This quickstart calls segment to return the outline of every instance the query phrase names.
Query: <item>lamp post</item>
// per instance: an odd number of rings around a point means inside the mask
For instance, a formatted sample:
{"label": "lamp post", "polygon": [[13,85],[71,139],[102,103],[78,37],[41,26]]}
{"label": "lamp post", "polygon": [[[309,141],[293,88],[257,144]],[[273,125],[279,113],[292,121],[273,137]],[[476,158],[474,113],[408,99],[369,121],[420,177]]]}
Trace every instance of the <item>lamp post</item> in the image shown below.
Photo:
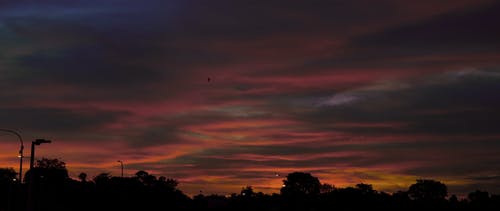
{"label": "lamp post", "polygon": [[[34,181],[34,177],[33,173],[30,177],[30,179],[28,189],[27,205],[27,210],[29,211],[33,211],[35,207],[34,207],[36,203],[34,202],[33,197],[33,189]],[[51,141],[49,140],[41,139],[37,139],[34,141],[32,141],[31,148],[30,167],[30,173],[33,168],[35,155],[35,145],[39,145],[43,143],[51,143]]]}
{"label": "lamp post", "polygon": [[22,170],[23,158],[23,154],[24,146],[22,136],[17,131],[9,129],[4,129],[0,128],[0,131],[8,132],[13,134],[17,136],[20,142],[20,146],[19,155],[18,157],[20,158],[19,171],[19,182],[22,183]]}
{"label": "lamp post", "polygon": [[124,167],[123,166],[123,161],[121,160],[116,161],[119,162],[121,165],[121,177],[123,178],[124,177],[123,172]]}
{"label": "lamp post", "polygon": [[39,145],[43,143],[51,143],[51,140],[40,139],[36,139],[36,140],[32,142],[31,149],[30,166],[30,171],[33,167],[34,160],[35,154],[35,145]]}

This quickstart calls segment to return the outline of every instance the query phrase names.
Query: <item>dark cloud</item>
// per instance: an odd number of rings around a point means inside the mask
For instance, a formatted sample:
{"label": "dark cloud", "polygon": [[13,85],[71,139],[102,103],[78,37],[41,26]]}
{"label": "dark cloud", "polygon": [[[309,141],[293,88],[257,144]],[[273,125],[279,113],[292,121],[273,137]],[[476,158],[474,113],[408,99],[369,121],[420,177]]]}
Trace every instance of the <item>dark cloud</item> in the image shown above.
{"label": "dark cloud", "polygon": [[126,131],[127,135],[126,139],[131,147],[137,147],[141,148],[143,147],[160,146],[168,144],[187,144],[192,142],[185,139],[180,135],[184,132],[177,128],[177,126],[167,125],[152,126],[145,128],[127,128]]}
{"label": "dark cloud", "polygon": [[383,50],[382,55],[389,53],[400,56],[409,55],[421,55],[452,54],[456,53],[493,52],[500,44],[497,38],[500,34],[499,30],[496,23],[500,20],[500,16],[497,11],[500,9],[500,4],[497,2],[480,7],[472,7],[459,11],[455,11],[411,24],[407,24],[385,30],[383,32],[366,36],[354,41],[358,45],[364,48],[378,48]]}
{"label": "dark cloud", "polygon": [[0,124],[12,128],[19,128],[23,130],[34,131],[59,132],[67,132],[71,131],[75,132],[80,131],[99,130],[100,128],[117,121],[121,118],[130,115],[126,112],[120,111],[90,110],[73,110],[65,109],[43,108],[0,108]]}
{"label": "dark cloud", "polygon": [[[495,25],[500,19],[500,15],[496,12],[500,7],[498,1],[483,4],[473,5],[454,10],[446,11],[417,20],[395,23],[374,31],[352,36],[341,48],[340,53],[321,59],[313,59],[305,62],[303,66],[296,69],[297,73],[312,68],[327,68],[327,72],[333,69],[370,67],[389,68],[418,68],[421,73],[427,72],[424,68],[433,71],[454,68],[495,65],[491,58],[497,58],[496,50],[500,44],[497,38],[500,34],[500,30]],[[481,53],[485,56],[476,56]]]}
{"label": "dark cloud", "polygon": [[496,181],[500,180],[500,175],[495,175],[491,176],[478,176],[472,177],[469,179],[480,181],[493,181],[497,180]]}
{"label": "dark cloud", "polygon": [[[55,86],[65,86],[77,90],[83,90],[86,94],[68,95],[64,96],[65,99],[74,101],[96,99],[118,100],[130,99],[130,95],[135,99],[156,99],[171,96],[174,92],[155,92],[155,91],[168,90],[180,85],[180,78],[185,77],[179,70],[178,63],[196,60],[194,54],[186,50],[184,54],[171,48],[164,48],[157,44],[162,42],[154,35],[126,33],[117,37],[115,32],[103,31],[79,22],[28,19],[22,22],[16,21],[9,21],[6,27],[11,29],[20,37],[26,37],[18,46],[24,46],[28,52],[12,56],[7,64],[2,77],[6,82],[3,86],[38,87],[50,85]],[[15,48],[7,48],[3,54],[9,55],[9,50],[15,52]],[[163,60],[164,64],[158,65],[158,60]]]}

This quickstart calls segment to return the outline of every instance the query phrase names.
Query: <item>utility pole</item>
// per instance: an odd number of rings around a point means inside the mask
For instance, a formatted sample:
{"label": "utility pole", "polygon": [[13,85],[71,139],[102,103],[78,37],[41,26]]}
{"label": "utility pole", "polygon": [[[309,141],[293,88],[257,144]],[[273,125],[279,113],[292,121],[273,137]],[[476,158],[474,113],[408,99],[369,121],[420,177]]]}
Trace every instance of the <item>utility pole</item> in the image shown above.
{"label": "utility pole", "polygon": [[36,140],[32,142],[31,149],[30,166],[30,170],[32,169],[34,165],[35,151],[35,145],[39,145],[43,143],[51,143],[51,140],[40,139],[36,139]]}
{"label": "utility pole", "polygon": [[27,206],[26,204],[27,211],[34,211],[35,209],[35,202],[33,196],[34,192],[33,194],[34,176],[32,169],[33,170],[35,154],[35,145],[39,145],[43,143],[51,143],[51,140],[40,139],[36,139],[36,140],[32,142],[31,147],[30,167],[30,171],[31,173],[28,183],[28,187]]}
{"label": "utility pole", "polygon": [[124,177],[123,170],[124,169],[123,162],[122,160],[118,160],[117,163],[118,161],[121,165],[121,177],[123,178]]}
{"label": "utility pole", "polygon": [[23,158],[23,154],[24,146],[22,137],[19,132],[15,131],[16,130],[6,129],[0,128],[0,131],[8,132],[13,134],[17,136],[20,142],[20,146],[19,155],[18,157],[20,158],[19,177],[19,183],[22,183],[22,170]]}

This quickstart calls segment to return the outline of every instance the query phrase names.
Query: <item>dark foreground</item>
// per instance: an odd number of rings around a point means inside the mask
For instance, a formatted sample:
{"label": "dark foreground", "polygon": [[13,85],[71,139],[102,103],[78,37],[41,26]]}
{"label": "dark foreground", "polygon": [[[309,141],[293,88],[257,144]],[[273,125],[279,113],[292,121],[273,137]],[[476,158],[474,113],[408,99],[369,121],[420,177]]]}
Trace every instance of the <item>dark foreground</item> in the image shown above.
{"label": "dark foreground", "polygon": [[490,194],[484,191],[471,192],[466,199],[458,199],[455,195],[448,196],[446,185],[440,182],[432,180],[418,180],[406,190],[390,194],[374,190],[370,184],[359,184],[354,187],[342,188],[336,188],[332,185],[320,183],[318,179],[307,173],[296,172],[288,175],[285,180],[280,194],[266,194],[254,192],[251,187],[243,187],[240,193],[235,193],[230,196],[211,195],[205,196],[201,194],[190,198],[177,189],[177,180],[161,177],[156,177],[144,171],[138,171],[134,177],[113,177],[105,173],[99,175],[88,181],[84,173],[80,174],[79,181],[69,178],[65,168],[40,165],[27,173],[24,182],[15,181],[15,172],[11,169],[0,169],[0,211],[58,211],[121,210],[159,210],[250,210],[254,211],[307,210],[457,210],[500,210],[500,196]]}

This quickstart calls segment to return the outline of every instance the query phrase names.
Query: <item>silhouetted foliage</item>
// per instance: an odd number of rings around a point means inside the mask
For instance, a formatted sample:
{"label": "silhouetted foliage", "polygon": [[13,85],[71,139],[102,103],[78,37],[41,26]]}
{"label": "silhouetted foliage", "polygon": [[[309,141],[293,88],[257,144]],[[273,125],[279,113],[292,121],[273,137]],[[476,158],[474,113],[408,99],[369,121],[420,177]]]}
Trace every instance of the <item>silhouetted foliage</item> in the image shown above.
{"label": "silhouetted foliage", "polygon": [[65,180],[69,178],[67,169],[64,162],[57,159],[52,159],[42,158],[41,160],[37,160],[35,165],[33,169],[31,169],[26,172],[25,181],[30,182],[37,182],[61,183],[65,181]]}
{"label": "silhouetted foliage", "polygon": [[374,190],[372,185],[368,184],[360,183],[361,184],[356,184],[356,188],[360,191],[360,193],[364,195],[368,195],[376,193],[376,191]]}
{"label": "silhouetted foliage", "polygon": [[177,180],[171,178],[167,178],[163,176],[158,177],[157,186],[160,186],[164,188],[173,189],[171,190],[176,189],[179,183]]}
{"label": "silhouetted foliage", "polygon": [[12,168],[0,168],[0,184],[4,184],[14,182],[16,179],[17,174],[15,170]]}
{"label": "silhouetted foliage", "polygon": [[111,178],[111,177],[110,173],[101,173],[99,174],[93,178],[93,181],[97,184],[101,183],[105,183],[109,181]]}
{"label": "silhouetted foliage", "polygon": [[477,191],[472,192],[468,194],[468,199],[469,199],[471,203],[483,203],[489,200],[489,193],[485,191],[475,190]]}
{"label": "silhouetted foliage", "polygon": [[320,193],[323,194],[331,193],[332,192],[336,189],[335,186],[327,183],[325,183],[321,185],[320,188]]}
{"label": "silhouetted foliage", "polygon": [[149,174],[148,172],[144,171],[140,170],[142,171],[139,171],[135,174],[137,179],[142,183],[145,185],[154,185],[154,182],[157,180],[155,176]]}
{"label": "silhouetted foliage", "polygon": [[34,211],[61,211],[118,210],[122,211],[137,210],[232,211],[245,211],[334,210],[387,210],[392,211],[407,210],[411,211],[424,210],[500,210],[500,196],[483,191],[476,191],[469,194],[467,199],[460,199],[453,195],[446,201],[447,189],[443,183],[432,180],[419,180],[410,186],[407,191],[400,191],[390,194],[375,190],[372,185],[363,183],[357,184],[353,187],[340,188],[329,184],[321,184],[319,179],[308,173],[296,172],[288,174],[280,194],[266,194],[255,191],[254,187],[250,186],[243,187],[239,194],[235,193],[226,196],[220,195],[206,195],[200,194],[190,198],[177,189],[178,184],[177,180],[161,176],[157,177],[145,171],[138,171],[133,177],[116,177],[108,173],[102,173],[94,176],[92,180],[87,180],[87,174],[82,172],[78,176],[79,181],[68,178],[65,163],[56,159],[42,159],[37,163],[36,167],[26,173],[30,178],[25,184],[15,183],[16,174],[13,169],[0,169],[0,211],[27,211],[27,206]]}
{"label": "silhouetted foliage", "polygon": [[475,209],[480,210],[489,207],[491,201],[490,199],[490,195],[488,192],[484,191],[477,190],[468,194],[468,198],[470,201],[470,206]]}
{"label": "silhouetted foliage", "polygon": [[447,194],[447,189],[446,185],[438,181],[433,180],[419,179],[416,183],[411,185],[408,190],[408,196],[414,200],[413,207],[420,209],[435,209],[439,210],[444,209],[448,206],[446,199]]}
{"label": "silhouetted foliage", "polygon": [[31,210],[44,210],[48,209],[55,210],[64,210],[64,204],[60,202],[68,197],[67,193],[72,189],[68,186],[73,179],[70,179],[64,162],[58,159],[54,159],[42,158],[43,159],[37,160],[34,167],[26,172],[25,179],[26,183],[28,186],[28,204],[32,205]]}
{"label": "silhouetted foliage", "polygon": [[240,194],[243,196],[248,197],[253,197],[255,194],[253,190],[252,186],[247,186],[243,188],[242,189]]}
{"label": "silhouetted foliage", "polygon": [[87,182],[87,174],[83,172],[79,174],[78,177],[80,180],[80,182]]}
{"label": "silhouetted foliage", "polygon": [[287,175],[286,180],[283,180],[284,185],[281,189],[281,194],[286,197],[291,197],[295,198],[299,197],[314,196],[319,194],[321,185],[318,178],[314,177],[309,173],[298,172],[294,172]]}
{"label": "silhouetted foliage", "polygon": [[13,168],[0,168],[0,210],[6,210],[13,209],[15,199],[12,198],[12,196],[16,192],[15,188],[18,183],[16,179],[17,174]]}
{"label": "silhouetted foliage", "polygon": [[415,200],[422,201],[429,201],[444,200],[448,193],[447,192],[447,186],[442,183],[438,181],[433,180],[429,180],[421,179],[414,184],[409,187],[408,193],[411,198]]}
{"label": "silhouetted foliage", "polygon": [[58,159],[53,159],[43,158],[41,159],[36,161],[35,167],[37,168],[52,169],[66,169],[66,163]]}

